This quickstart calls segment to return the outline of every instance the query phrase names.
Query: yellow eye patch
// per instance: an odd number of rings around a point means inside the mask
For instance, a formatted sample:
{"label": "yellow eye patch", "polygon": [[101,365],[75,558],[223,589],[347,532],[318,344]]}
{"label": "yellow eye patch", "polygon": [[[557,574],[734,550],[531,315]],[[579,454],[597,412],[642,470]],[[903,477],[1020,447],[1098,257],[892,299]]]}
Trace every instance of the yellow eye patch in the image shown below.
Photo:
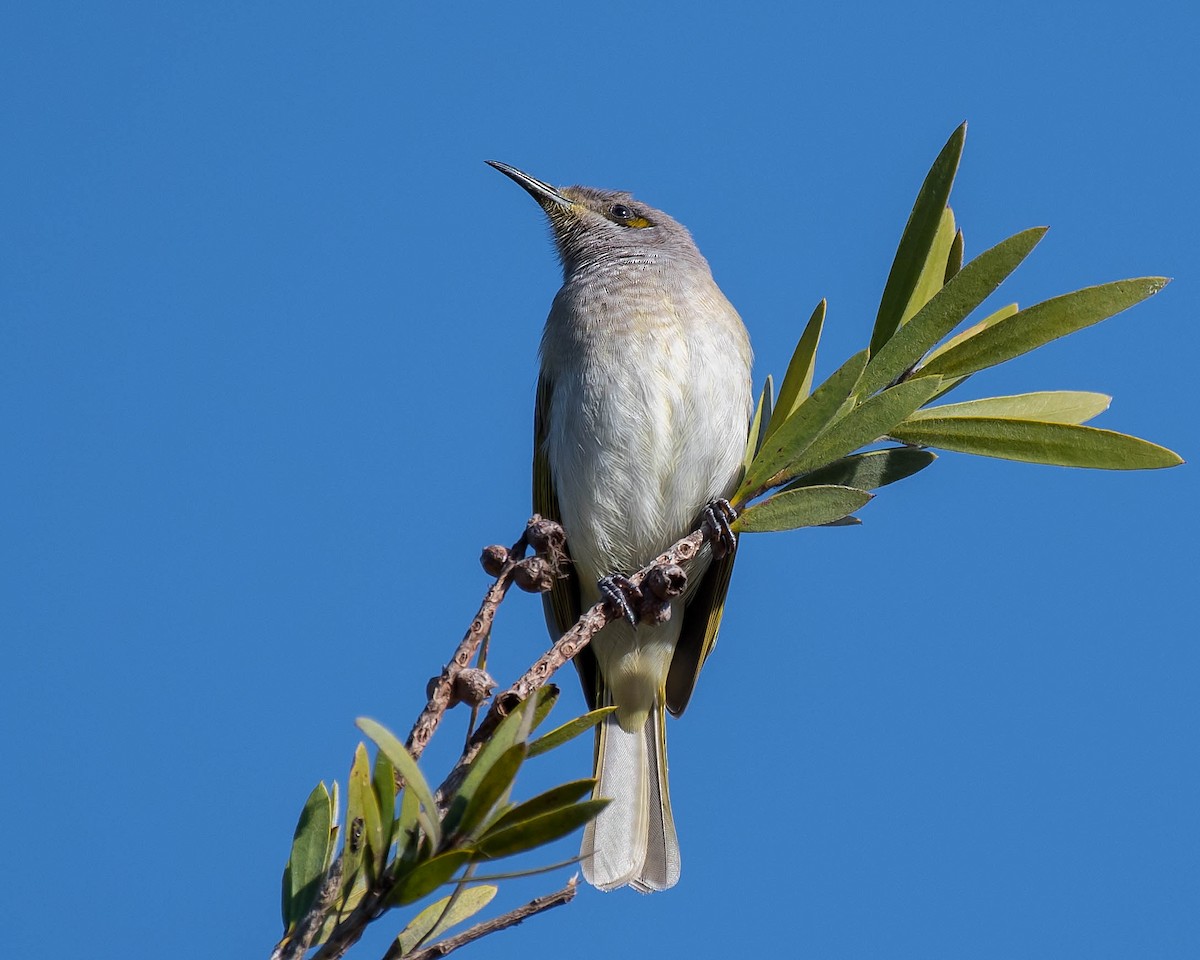
{"label": "yellow eye patch", "polygon": [[622,225],[634,228],[645,228],[653,225],[651,221],[626,204],[622,203],[615,203],[606,212],[606,216],[613,221]]}

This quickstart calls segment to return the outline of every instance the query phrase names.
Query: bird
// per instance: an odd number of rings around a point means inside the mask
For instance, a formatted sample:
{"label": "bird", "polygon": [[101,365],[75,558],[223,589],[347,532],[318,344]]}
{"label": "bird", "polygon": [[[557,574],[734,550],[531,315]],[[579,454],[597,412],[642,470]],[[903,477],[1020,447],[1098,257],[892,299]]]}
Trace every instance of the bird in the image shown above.
{"label": "bird", "polygon": [[[542,332],[534,421],[533,504],[535,512],[562,524],[571,561],[544,601],[548,629],[555,639],[576,622],[581,611],[606,598],[619,601],[620,578],[641,568],[694,528],[711,505],[731,496],[741,477],[751,410],[751,345],[738,312],[715,284],[710,268],[687,229],[667,214],[625,193],[582,186],[554,187],[506,163],[486,161],[528,191],[547,216],[564,275]],[[708,543],[689,567],[687,586],[664,623],[633,622],[632,611],[606,625],[574,659],[589,707],[616,706],[595,731],[595,795],[612,801],[584,828],[581,869],[587,882],[604,891],[629,886],[644,893],[671,888],[680,877],[680,857],[667,777],[665,714],[680,715],[688,704],[701,668],[716,642],[736,548],[733,540],[720,557]]]}

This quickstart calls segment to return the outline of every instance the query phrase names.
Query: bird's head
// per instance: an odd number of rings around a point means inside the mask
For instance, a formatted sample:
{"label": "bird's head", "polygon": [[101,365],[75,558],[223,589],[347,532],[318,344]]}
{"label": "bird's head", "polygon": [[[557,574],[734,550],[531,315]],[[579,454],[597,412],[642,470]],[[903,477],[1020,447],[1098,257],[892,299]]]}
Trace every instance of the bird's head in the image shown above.
{"label": "bird's head", "polygon": [[679,259],[708,268],[686,228],[665,213],[636,200],[627,192],[608,191],[584,186],[554,187],[498,160],[486,162],[522,186],[538,203],[547,215],[566,277],[585,265],[613,260],[624,260],[647,263]]}

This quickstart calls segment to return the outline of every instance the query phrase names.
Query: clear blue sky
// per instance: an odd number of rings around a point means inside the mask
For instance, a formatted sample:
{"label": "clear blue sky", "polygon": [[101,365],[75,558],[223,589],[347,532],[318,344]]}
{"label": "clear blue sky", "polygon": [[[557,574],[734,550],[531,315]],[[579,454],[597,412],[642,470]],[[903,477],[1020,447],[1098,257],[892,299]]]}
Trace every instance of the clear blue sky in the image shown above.
{"label": "clear blue sky", "polygon": [[[503,159],[550,181],[629,189],[687,223],[752,333],[758,378],[781,370],[814,303],[830,299],[821,376],[865,343],[896,241],[924,171],[957,123],[972,124],[953,203],[972,255],[1020,228],[1048,222],[1053,230],[997,300],[1026,302],[1119,277],[1165,273],[1176,282],[1144,306],[974,381],[977,394],[1076,387],[1116,395],[1099,425],[1141,434],[1197,459],[1195,375],[1200,206],[1195,13],[1184,4],[946,5],[654,4],[265,4],[41,3],[0,12],[0,450],[0,717],[3,723],[5,952],[18,957],[264,957],[279,934],[278,883],[299,806],[317,779],[345,779],[362,713],[407,731],[426,686],[467,624],[486,583],[475,559],[482,544],[513,540],[528,513],[530,418],[539,331],[559,277],[539,210],[483,160]],[[881,492],[857,529],[813,530],[746,541],[722,638],[686,718],[670,727],[672,777],[685,866],[679,887],[656,897],[583,891],[576,902],[463,956],[525,957],[540,937],[570,957],[767,955],[823,958],[1200,957],[1200,733],[1195,466],[1144,474],[1088,473],[947,455],[921,476]],[[496,631],[495,672],[508,680],[546,644],[537,601],[518,595],[504,609]],[[528,773],[518,790],[585,775],[590,749],[582,743]],[[559,886],[563,871],[516,888],[504,904]],[[583,707],[570,675],[559,718]],[[356,954],[378,957],[395,918]],[[462,717],[430,761],[446,761]]]}

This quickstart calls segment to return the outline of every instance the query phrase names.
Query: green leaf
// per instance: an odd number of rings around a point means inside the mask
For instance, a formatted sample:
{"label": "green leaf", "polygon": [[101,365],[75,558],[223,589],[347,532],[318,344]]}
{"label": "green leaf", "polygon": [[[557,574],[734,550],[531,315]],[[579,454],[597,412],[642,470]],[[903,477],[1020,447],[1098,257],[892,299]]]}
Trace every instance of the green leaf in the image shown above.
{"label": "green leaf", "polygon": [[871,338],[870,351],[872,355],[878,352],[900,325],[906,307],[911,299],[939,230],[963,148],[966,128],[965,122],[952,134],[926,176],[902,235],[884,290]]}
{"label": "green leaf", "polygon": [[400,808],[395,827],[395,833],[397,840],[397,859],[412,861],[418,859],[421,852],[421,848],[417,834],[419,823],[420,802],[414,792],[406,787],[400,795]]}
{"label": "green leaf", "polygon": [[773,384],[772,377],[768,375],[749,429],[746,448],[743,460],[743,467],[747,468],[761,447],[766,435],[766,427],[773,414],[773,404],[772,400]]}
{"label": "green leaf", "polygon": [[327,912],[312,943],[315,946],[324,943],[340,921],[354,911],[362,901],[368,890],[368,881],[364,871],[359,870],[353,882],[344,888],[334,907]]}
{"label": "green leaf", "polygon": [[387,900],[387,906],[402,906],[420,900],[451,879],[455,873],[473,857],[473,851],[466,849],[455,849],[437,855],[416,865],[410,870],[399,877]]}
{"label": "green leaf", "polygon": [[896,385],[863,402],[819,435],[800,457],[788,464],[781,474],[783,479],[788,480],[834,461],[891,433],[893,427],[901,422],[932,397],[941,387],[941,378],[921,376]]}
{"label": "green leaf", "polygon": [[[487,771],[470,794],[465,794],[466,783],[453,800],[444,827],[447,833],[470,836],[489,815],[498,802],[507,794],[528,752],[528,743],[519,742],[508,749]],[[461,815],[456,817],[455,812],[461,808]]]}
{"label": "green leaf", "polygon": [[1082,424],[1106,410],[1112,399],[1104,394],[1082,391],[1048,391],[982,399],[923,408],[916,411],[908,418],[909,423],[922,420],[966,417],[1003,419],[1014,419],[1073,424]]}
{"label": "green leaf", "polygon": [[792,415],[810,394],[815,371],[815,360],[826,314],[826,300],[822,299],[815,308],[797,344],[781,385],[778,399],[766,430],[765,436],[772,434]]}
{"label": "green leaf", "polygon": [[936,347],[925,359],[926,364],[936,357],[1002,320],[1017,313],[1019,309],[1018,303],[1011,303],[999,309],[975,324]]}
{"label": "green leaf", "polygon": [[[925,359],[926,364],[934,358],[1004,319],[1017,313],[1019,308],[1018,304],[1012,303],[1001,308],[992,314],[936,347]],[[943,380],[943,387],[931,400],[938,400],[970,379],[968,375]],[[918,367],[918,372],[923,372],[923,367]]]}
{"label": "green leaf", "polygon": [[554,684],[548,683],[538,689],[532,698],[534,702],[532,719],[529,725],[524,731],[525,738],[542,723],[556,704],[560,694],[560,689]]}
{"label": "green leaf", "polygon": [[527,737],[545,718],[556,703],[561,691],[556,685],[548,683],[537,689],[533,695],[519,704],[500,723],[493,734],[472,763],[472,769],[483,760],[481,766],[486,767],[520,739]]}
{"label": "green leaf", "polygon": [[490,766],[506,751],[518,741],[526,713],[535,701],[532,697],[517,704],[512,710],[499,724],[493,734],[485,743],[471,763],[467,777],[481,778]]}
{"label": "green leaf", "polygon": [[830,522],[818,525],[825,527],[832,527],[858,526],[862,525],[862,521],[858,517],[852,516],[846,516]]}
{"label": "green leaf", "polygon": [[[360,742],[356,750],[347,785],[347,807],[345,821],[345,833],[342,856],[343,892],[348,892],[358,878],[369,846],[367,818],[364,808],[367,804],[363,793],[370,794],[370,805],[375,806],[374,796],[370,786],[368,771],[369,760],[365,746]],[[376,821],[379,813],[376,808]]]}
{"label": "green leaf", "polygon": [[[459,797],[473,794],[490,769],[520,738],[523,728],[527,723],[531,729],[537,725],[555,703],[559,694],[558,688],[550,684],[538,689],[535,695],[520,703],[501,722],[471,763],[458,792]],[[526,716],[531,707],[535,711],[532,719]]]}
{"label": "green leaf", "polygon": [[1157,293],[1169,282],[1166,278],[1149,277],[1118,281],[1083,289],[1033,305],[973,336],[929,361],[922,369],[923,373],[948,377],[965,375],[1003,362],[1114,315]]}
{"label": "green leaf", "polygon": [[568,834],[593,819],[610,801],[606,799],[593,799],[555,809],[531,818],[485,834],[478,842],[476,858],[496,859],[512,855],[550,843]]}
{"label": "green leaf", "polygon": [[[371,859],[369,861],[377,873],[386,861],[387,847],[384,840],[384,831],[383,818],[371,780],[367,774],[368,768],[368,759],[365,745],[360,743],[356,751],[355,768],[359,768],[359,758],[361,754],[361,807],[365,820],[365,832],[364,836]],[[391,816],[389,811],[387,818],[390,826]]]}
{"label": "green leaf", "polygon": [[326,785],[322,782],[315,787],[306,800],[296,827],[292,846],[285,874],[283,914],[285,933],[294,929],[305,917],[316,901],[324,878],[332,858],[334,843],[333,825],[334,819],[334,804]]}
{"label": "green leaf", "polygon": [[732,526],[736,532],[767,532],[788,530],[831,523],[849,515],[872,499],[872,494],[862,490],[836,485],[817,485],[800,487],[782,492],[748,508],[742,512]]}
{"label": "green leaf", "polygon": [[516,744],[523,741],[523,731],[526,736],[548,713],[556,701],[559,694],[558,688],[550,683],[536,690],[535,695],[520,703],[501,722],[471,763],[455,796],[450,803],[446,816],[447,831],[458,830],[460,821],[472,796],[477,792],[494,765],[500,762]]}
{"label": "green leaf", "polygon": [[434,850],[440,845],[440,830],[437,822],[438,812],[432,791],[415,761],[401,742],[387,729],[373,719],[360,716],[355,723],[385,754],[406,783],[406,792],[413,794],[424,808],[428,816],[422,819]]}
{"label": "green leaf", "polygon": [[964,255],[964,238],[963,233],[960,228],[956,233],[947,258],[943,283],[949,282],[962,268]]}
{"label": "green leaf", "polygon": [[951,207],[943,208],[941,219],[933,242],[927,254],[915,287],[902,315],[900,327],[906,323],[939,291],[946,281],[945,275],[948,261],[956,233],[955,220]]}
{"label": "green leaf", "polygon": [[904,424],[893,433],[901,440],[965,453],[1015,460],[1064,466],[1119,470],[1163,468],[1178,465],[1183,460],[1172,451],[1136,437],[1080,425],[1000,418],[957,418],[923,419]]}
{"label": "green leaf", "polygon": [[381,869],[386,863],[387,854],[395,837],[392,832],[396,813],[396,784],[394,767],[383,751],[377,751],[372,778],[374,791],[381,817],[381,845],[382,859],[379,864]]}
{"label": "green leaf", "polygon": [[615,705],[599,708],[572,720],[550,731],[530,744],[529,756],[534,757],[562,745],[595,726],[616,709]]}
{"label": "green leaf", "polygon": [[986,251],[969,263],[949,282],[871,358],[863,377],[861,393],[870,394],[886,386],[915,364],[927,351],[948,334],[998,288],[1026,257],[1046,233],[1046,228],[1038,227],[1014,235]]}
{"label": "green leaf", "polygon": [[867,362],[867,354],[864,349],[850,358],[804,401],[790,417],[767,439],[731,502],[736,509],[765,490],[782,482],[782,472],[789,463],[801,455],[828,424],[836,417],[853,393]]}
{"label": "green leaf", "polygon": [[855,488],[861,490],[872,490],[908,477],[923,469],[936,459],[936,455],[928,451],[905,447],[894,447],[888,449],[869,451],[844,457],[826,466],[804,475],[788,484],[783,490],[790,490],[804,486],[831,485]]}
{"label": "green leaf", "polygon": [[488,833],[519,823],[555,809],[573,804],[593,789],[597,780],[593,778],[586,778],[557,786],[506,810],[488,826]]}
{"label": "green leaf", "polygon": [[423,909],[404,929],[397,937],[397,948],[401,957],[409,954],[423,942],[431,941],[452,927],[470,918],[489,904],[499,889],[493,885],[478,885],[464,888],[449,896],[443,898]]}

